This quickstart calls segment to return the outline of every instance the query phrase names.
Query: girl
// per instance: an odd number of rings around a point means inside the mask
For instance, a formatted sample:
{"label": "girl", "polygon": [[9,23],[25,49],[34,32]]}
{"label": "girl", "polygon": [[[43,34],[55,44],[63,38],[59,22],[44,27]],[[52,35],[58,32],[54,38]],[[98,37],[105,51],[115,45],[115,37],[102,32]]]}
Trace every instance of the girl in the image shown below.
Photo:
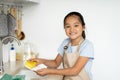
{"label": "girl", "polygon": [[[46,75],[50,74],[59,75],[64,75],[63,79],[61,80],[91,80],[92,78],[91,69],[93,58],[94,58],[93,55],[94,54],[93,45],[90,41],[86,39],[85,32],[85,23],[82,15],[78,12],[70,12],[69,14],[65,16],[64,21],[64,27],[66,34],[69,37],[63,41],[58,50],[58,54],[56,58],[53,60],[39,59],[41,58],[29,59],[32,61],[36,61],[38,65],[39,64],[44,64],[51,68],[45,68],[37,70],[36,73],[39,75]],[[57,68],[61,63],[62,61],[63,63],[63,69],[57,69]],[[55,80],[59,80],[61,79],[57,79],[57,76],[56,79],[54,78]],[[48,78],[51,80],[53,79]],[[48,80],[47,78],[46,80]]]}

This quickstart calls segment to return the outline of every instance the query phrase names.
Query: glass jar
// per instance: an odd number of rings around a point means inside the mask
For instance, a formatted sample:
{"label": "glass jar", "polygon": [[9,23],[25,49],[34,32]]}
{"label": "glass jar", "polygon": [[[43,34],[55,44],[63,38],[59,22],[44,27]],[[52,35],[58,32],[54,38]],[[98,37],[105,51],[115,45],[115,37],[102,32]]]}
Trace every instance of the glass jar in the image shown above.
{"label": "glass jar", "polygon": [[38,56],[37,47],[33,44],[29,42],[26,42],[24,45],[24,59],[25,61],[31,58],[37,58]]}

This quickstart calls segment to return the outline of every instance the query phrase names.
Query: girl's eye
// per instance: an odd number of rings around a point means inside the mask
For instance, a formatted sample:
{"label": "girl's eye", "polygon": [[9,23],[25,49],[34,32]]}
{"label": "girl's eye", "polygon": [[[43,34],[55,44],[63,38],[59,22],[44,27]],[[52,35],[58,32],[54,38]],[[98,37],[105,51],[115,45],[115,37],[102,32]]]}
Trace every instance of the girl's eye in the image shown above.
{"label": "girl's eye", "polygon": [[70,26],[65,26],[65,28],[70,28]]}
{"label": "girl's eye", "polygon": [[78,27],[80,25],[75,25],[75,27]]}

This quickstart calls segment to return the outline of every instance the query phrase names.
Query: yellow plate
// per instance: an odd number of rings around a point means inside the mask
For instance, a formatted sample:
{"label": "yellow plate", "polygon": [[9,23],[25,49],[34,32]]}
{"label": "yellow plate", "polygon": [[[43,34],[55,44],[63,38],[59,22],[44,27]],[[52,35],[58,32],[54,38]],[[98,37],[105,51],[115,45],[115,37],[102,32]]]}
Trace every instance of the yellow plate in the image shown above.
{"label": "yellow plate", "polygon": [[29,68],[27,69],[31,69],[35,67],[36,67],[37,62],[33,61],[28,61],[28,59],[25,63],[25,67]]}

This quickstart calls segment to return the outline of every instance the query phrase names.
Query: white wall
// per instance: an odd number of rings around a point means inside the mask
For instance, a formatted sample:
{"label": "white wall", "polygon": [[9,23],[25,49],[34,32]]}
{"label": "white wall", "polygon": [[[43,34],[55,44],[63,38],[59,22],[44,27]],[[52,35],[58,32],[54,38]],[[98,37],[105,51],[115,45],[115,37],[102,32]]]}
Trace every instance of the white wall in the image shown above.
{"label": "white wall", "polygon": [[63,27],[63,19],[65,15],[71,11],[76,11],[81,12],[85,19],[86,25],[86,30],[87,38],[93,42],[94,43],[95,53],[95,57],[92,70],[93,74],[94,80],[120,80],[119,73],[120,75],[120,57],[119,59],[120,53],[120,36],[119,38],[120,30],[120,15],[119,17],[120,11],[120,1],[118,0],[40,0],[40,4],[39,5],[29,6],[25,6],[23,10],[23,30],[25,31],[26,37],[25,41],[29,41],[33,43],[38,47],[38,51],[40,55],[40,57],[45,58],[49,58],[53,59],[56,57],[58,48],[61,43],[66,37]]}

